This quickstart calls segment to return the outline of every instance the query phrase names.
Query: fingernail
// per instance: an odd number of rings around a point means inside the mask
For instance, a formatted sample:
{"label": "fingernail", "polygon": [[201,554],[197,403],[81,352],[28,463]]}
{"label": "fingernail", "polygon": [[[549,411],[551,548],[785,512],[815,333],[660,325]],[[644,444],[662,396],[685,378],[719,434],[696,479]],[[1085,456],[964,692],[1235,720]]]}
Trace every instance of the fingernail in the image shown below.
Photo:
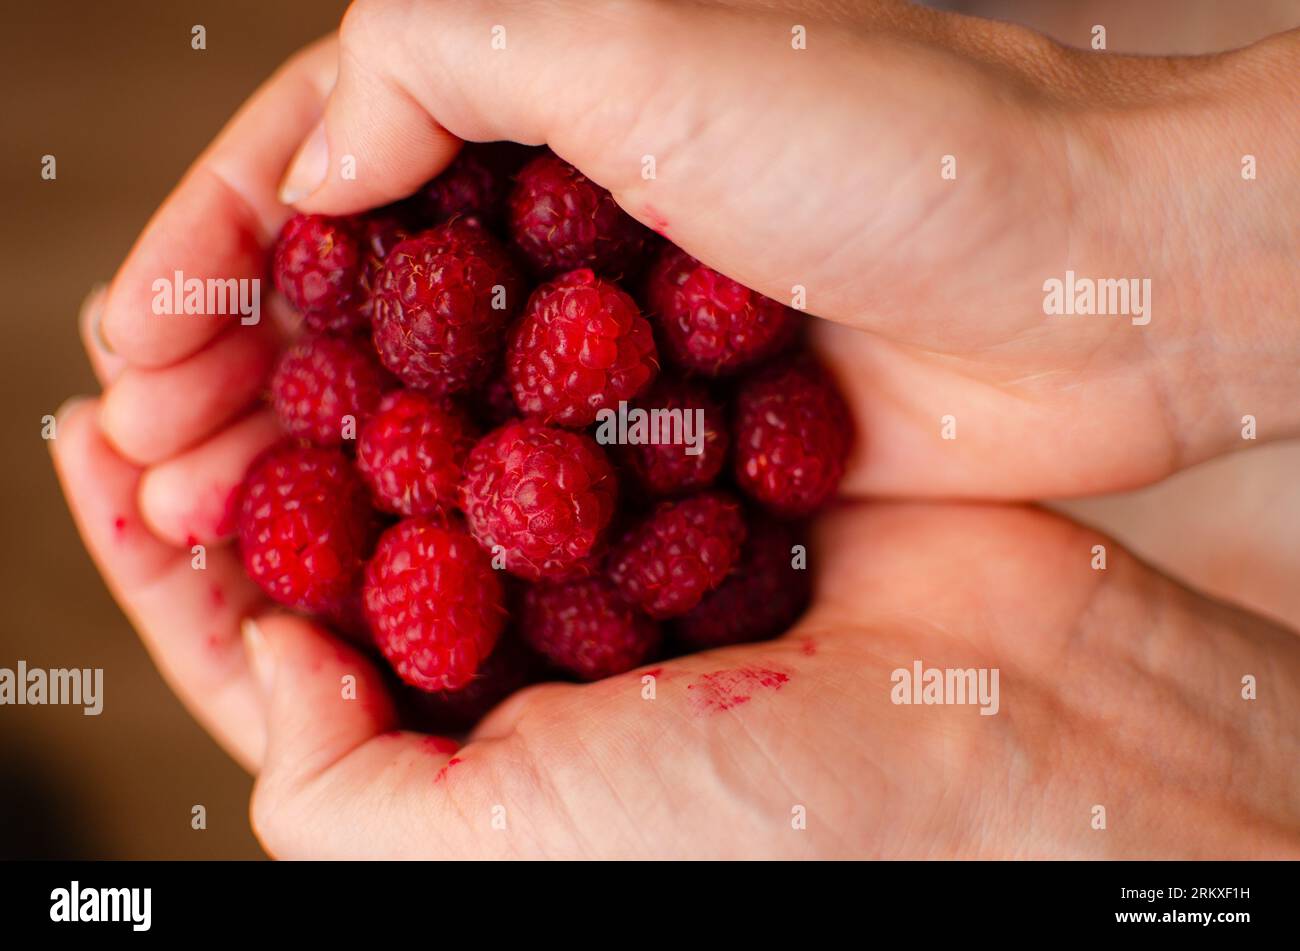
{"label": "fingernail", "polygon": [[269,645],[258,624],[251,618],[245,618],[241,624],[241,631],[249,664],[255,679],[265,698],[270,696],[274,681],[274,657]]}
{"label": "fingernail", "polygon": [[279,190],[279,200],[285,204],[293,204],[314,192],[324,183],[328,168],[328,146],[323,118],[316,126],[301,146],[290,165]]}
{"label": "fingernail", "polygon": [[105,338],[102,331],[102,319],[107,288],[107,284],[99,283],[94,286],[83,301],[80,310],[81,318],[88,321],[92,343],[106,355],[116,355],[114,351]]}

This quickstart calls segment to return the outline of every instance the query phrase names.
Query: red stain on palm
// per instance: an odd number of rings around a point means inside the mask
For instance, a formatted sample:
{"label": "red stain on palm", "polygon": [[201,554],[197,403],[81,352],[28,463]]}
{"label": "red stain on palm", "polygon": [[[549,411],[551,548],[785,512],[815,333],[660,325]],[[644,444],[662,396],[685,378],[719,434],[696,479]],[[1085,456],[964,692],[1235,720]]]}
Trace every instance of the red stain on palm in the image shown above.
{"label": "red stain on palm", "polygon": [[644,210],[645,222],[651,229],[661,236],[667,238],[668,222],[666,218],[651,206],[647,205]]}
{"label": "red stain on palm", "polygon": [[801,642],[801,653],[806,656],[815,656],[817,652],[817,646],[814,640],[810,637],[804,637]]}
{"label": "red stain on palm", "polygon": [[214,608],[221,608],[225,603],[225,594],[223,589],[217,585],[212,585],[210,589],[210,597],[211,603]]}
{"label": "red stain on palm", "polygon": [[686,688],[690,693],[691,705],[697,713],[708,713],[728,710],[750,701],[755,693],[761,690],[779,690],[791,679],[786,672],[766,667],[748,666],[739,668],[717,671],[703,675]]}
{"label": "red stain on palm", "polygon": [[425,736],[423,743],[426,749],[430,752],[442,755],[456,753],[460,748],[459,744],[450,738],[433,735]]}
{"label": "red stain on palm", "polygon": [[659,679],[663,674],[663,667],[656,667],[642,672],[641,677],[650,676]]}
{"label": "red stain on palm", "polygon": [[113,522],[113,529],[116,540],[121,540],[125,535],[128,525],[128,521],[124,516],[118,515]]}
{"label": "red stain on palm", "polygon": [[434,783],[438,783],[444,780],[450,769],[463,761],[458,757],[452,757],[438,772],[435,777]]}

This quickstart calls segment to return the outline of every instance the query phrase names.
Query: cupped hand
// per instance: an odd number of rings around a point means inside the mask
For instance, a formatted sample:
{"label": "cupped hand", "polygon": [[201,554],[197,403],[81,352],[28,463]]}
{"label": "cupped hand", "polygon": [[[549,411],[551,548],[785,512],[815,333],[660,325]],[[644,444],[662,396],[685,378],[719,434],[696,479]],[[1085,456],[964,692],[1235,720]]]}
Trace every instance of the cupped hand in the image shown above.
{"label": "cupped hand", "polygon": [[[276,319],[248,329],[225,317],[155,317],[149,307],[157,277],[263,277],[266,247],[290,210],[280,200],[281,177],[296,153],[325,177],[318,189],[288,179],[306,210],[353,211],[405,194],[449,162],[461,138],[546,142],[612,191],[627,210],[715,267],[782,300],[804,286],[818,344],[850,394],[862,439],[844,486],[849,493],[1031,497],[1118,487],[1152,479],[1237,443],[1241,413],[1257,414],[1265,437],[1292,430],[1295,330],[1288,322],[1296,236],[1278,210],[1294,206],[1294,177],[1241,182],[1236,152],[1250,150],[1276,169],[1295,163],[1294,117],[1281,108],[1276,78],[1295,57],[1294,35],[1208,62],[1090,60],[1013,28],[880,4],[846,16],[801,5],[793,12],[648,5],[477,5],[362,1],[343,23],[341,52],[329,39],[298,55],[250,101],[151,221],[103,300],[97,322],[113,353],[88,339],[107,392],[62,414],[55,458],[88,547],[179,694],[238,758],[263,772],[254,818],[279,854],[478,854],[616,850],[671,853],[742,847],[716,820],[755,830],[787,789],[771,782],[784,755],[803,764],[810,799],[823,779],[842,833],[891,815],[915,834],[873,843],[810,827],[797,849],[944,854],[973,827],[906,819],[918,801],[892,796],[911,763],[872,763],[889,736],[856,745],[827,691],[873,698],[859,709],[861,730],[926,711],[881,705],[871,685],[893,666],[876,641],[922,644],[945,625],[928,599],[905,626],[828,614],[847,523],[861,531],[892,512],[937,524],[963,510],[888,508],[836,513],[820,556],[821,600],[797,634],[778,643],[674,661],[659,675],[656,726],[633,676],[587,687],[542,687],[510,702],[451,765],[440,744],[391,731],[392,713],[365,661],[295,618],[263,619],[252,639],[270,687],[248,665],[237,622],[267,607],[229,549],[228,501],[249,459],[276,436],[272,420],[253,408],[282,337]],[[1042,315],[1042,282],[1070,270],[1100,277],[1151,276],[1157,297],[1151,325]],[[1160,746],[1134,746],[1134,768],[1113,778],[1160,828],[1155,791],[1138,789],[1154,761],[1211,785],[1210,805],[1250,804],[1251,828],[1294,828],[1207,763],[1205,774],[1167,738]],[[633,797],[624,778],[655,771],[639,745],[663,734],[681,741],[682,811],[698,782],[711,791],[679,834],[619,817],[664,817],[666,805]],[[703,716],[689,688],[707,674],[758,664],[787,678],[732,709]],[[989,849],[1138,849],[1132,840],[1051,838],[1053,824],[1021,823],[1022,838],[992,836]],[[1223,641],[1257,662],[1292,640],[1252,623],[1226,619],[1204,651],[1215,657]],[[1205,686],[1182,657],[1150,685],[1147,715],[1162,723],[1181,694]],[[1054,597],[1030,586],[1024,604],[975,601],[991,629],[1040,613],[1051,638]],[[1059,712],[1045,692],[1025,699],[1016,737],[1045,738]],[[492,800],[494,787],[514,834],[481,840],[467,810]],[[338,700],[342,669],[362,677],[364,701],[317,719],[311,705]],[[1284,716],[1231,736],[1295,750]],[[391,841],[374,820],[424,816],[429,834]],[[354,811],[368,838],[340,842],[325,807]],[[915,587],[947,576],[919,556],[894,580]],[[1095,747],[1135,739],[1104,720],[1075,739]],[[1006,737],[983,751],[1008,770],[1031,767]],[[895,740],[924,740],[926,721],[903,718]],[[860,565],[892,561],[865,535]],[[808,50],[790,48],[791,24],[807,26]],[[356,180],[336,177],[345,155],[357,158]],[[1008,830],[968,799],[967,816]],[[192,545],[208,547],[205,571],[192,569]],[[635,709],[593,724],[593,708]],[[940,177],[943,155],[956,157],[957,179]],[[493,25],[506,26],[506,50],[492,50]],[[955,417],[958,439],[940,438],[944,415]],[[850,602],[873,618],[887,600]],[[420,804],[426,780],[448,793]],[[1295,700],[1280,663],[1280,703]],[[862,782],[878,784],[876,799],[851,794]],[[966,759],[972,790],[988,773]],[[1213,715],[1184,726],[1225,730]],[[1118,652],[1092,672],[1124,668]],[[996,522],[1026,516],[977,510]],[[953,772],[933,749],[928,766]]]}
{"label": "cupped hand", "polygon": [[[1092,546],[1106,541],[1045,513],[995,506],[860,504],[835,513],[818,539],[816,604],[799,625],[779,641],[694,655],[585,686],[550,684],[525,690],[496,711],[460,750],[434,738],[400,731],[378,676],[367,661],[299,620],[267,619],[253,652],[268,709],[269,745],[253,800],[253,826],[272,855],[288,857],[1194,857],[1279,857],[1300,855],[1300,779],[1284,765],[1300,758],[1300,640],[1290,633],[1187,592],[1109,546],[1107,568],[1094,571]],[[927,668],[998,670],[991,703],[937,706],[895,704],[894,671]],[[1246,675],[1258,682],[1258,700],[1242,696]],[[356,678],[356,700],[343,697],[346,678]]]}

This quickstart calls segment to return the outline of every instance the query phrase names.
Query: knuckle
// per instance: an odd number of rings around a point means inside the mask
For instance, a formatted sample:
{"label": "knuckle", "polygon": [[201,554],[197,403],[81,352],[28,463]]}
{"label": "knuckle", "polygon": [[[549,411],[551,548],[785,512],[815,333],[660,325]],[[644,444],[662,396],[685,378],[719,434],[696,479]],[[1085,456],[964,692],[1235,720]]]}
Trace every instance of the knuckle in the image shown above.
{"label": "knuckle", "polygon": [[342,48],[352,51],[368,47],[387,32],[390,37],[402,35],[393,31],[394,18],[408,5],[405,0],[352,0],[345,12],[339,26],[339,41]]}

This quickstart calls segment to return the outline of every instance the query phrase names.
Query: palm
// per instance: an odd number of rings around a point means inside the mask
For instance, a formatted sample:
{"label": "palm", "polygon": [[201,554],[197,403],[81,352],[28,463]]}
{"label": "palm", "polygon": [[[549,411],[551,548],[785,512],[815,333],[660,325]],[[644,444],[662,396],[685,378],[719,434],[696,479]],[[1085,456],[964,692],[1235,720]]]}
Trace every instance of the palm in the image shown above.
{"label": "palm", "polygon": [[[840,513],[823,527],[816,603],[803,621],[779,641],[690,656],[654,668],[655,699],[645,699],[644,670],[587,686],[547,685],[519,694],[495,713],[437,782],[444,797],[422,837],[377,823],[350,846],[417,854],[480,854],[485,849],[529,855],[1041,855],[1267,854],[1300,846],[1300,840],[1264,840],[1270,828],[1295,828],[1297,798],[1270,764],[1300,755],[1300,643],[1291,635],[1182,591],[1110,545],[1106,572],[1091,570],[1092,546],[1106,541],[1051,515],[1011,507],[863,506]],[[927,667],[1000,668],[1000,711],[983,717],[974,706],[897,706],[890,701],[891,672],[919,660]],[[1221,811],[1235,816],[1218,841],[1207,832],[1190,847],[1182,832],[1188,820]],[[1239,676],[1271,670],[1267,700],[1242,701]],[[1093,806],[1107,807],[1112,832],[1091,829]],[[502,806],[509,835],[491,835],[488,815]],[[806,810],[806,830],[793,828],[796,806]]]}

